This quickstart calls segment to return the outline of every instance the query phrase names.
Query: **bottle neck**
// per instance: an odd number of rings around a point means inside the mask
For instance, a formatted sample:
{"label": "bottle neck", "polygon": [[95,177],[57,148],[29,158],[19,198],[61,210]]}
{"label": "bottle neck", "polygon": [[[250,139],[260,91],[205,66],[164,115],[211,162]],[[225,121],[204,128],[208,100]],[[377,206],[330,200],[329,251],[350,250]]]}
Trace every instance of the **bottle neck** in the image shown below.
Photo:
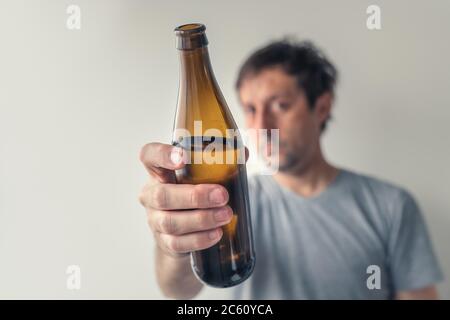
{"label": "bottle neck", "polygon": [[179,50],[180,64],[180,89],[190,87],[190,89],[203,89],[207,86],[211,86],[215,81],[208,52],[207,45],[193,50]]}

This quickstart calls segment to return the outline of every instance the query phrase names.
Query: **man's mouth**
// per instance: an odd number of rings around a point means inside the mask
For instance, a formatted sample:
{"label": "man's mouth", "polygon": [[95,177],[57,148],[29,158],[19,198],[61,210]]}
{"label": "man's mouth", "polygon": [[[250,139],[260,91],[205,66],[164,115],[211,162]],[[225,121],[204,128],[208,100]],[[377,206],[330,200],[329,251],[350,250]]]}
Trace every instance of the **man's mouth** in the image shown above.
{"label": "man's mouth", "polygon": [[268,158],[273,156],[277,156],[283,153],[283,150],[285,150],[284,144],[280,143],[277,145],[273,146],[273,144],[269,142],[263,146],[262,154],[263,156]]}

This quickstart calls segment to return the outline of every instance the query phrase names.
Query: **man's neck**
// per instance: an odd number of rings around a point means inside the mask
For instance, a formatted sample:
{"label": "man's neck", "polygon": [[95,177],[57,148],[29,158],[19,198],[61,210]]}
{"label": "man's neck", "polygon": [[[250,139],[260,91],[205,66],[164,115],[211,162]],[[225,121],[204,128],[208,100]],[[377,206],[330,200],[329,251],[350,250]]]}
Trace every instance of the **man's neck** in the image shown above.
{"label": "man's neck", "polygon": [[281,185],[290,189],[294,192],[304,197],[313,197],[318,195],[328,187],[336,177],[339,171],[338,169],[327,162],[324,158],[320,150],[317,155],[308,165],[298,172],[279,172],[274,175],[275,180]]}

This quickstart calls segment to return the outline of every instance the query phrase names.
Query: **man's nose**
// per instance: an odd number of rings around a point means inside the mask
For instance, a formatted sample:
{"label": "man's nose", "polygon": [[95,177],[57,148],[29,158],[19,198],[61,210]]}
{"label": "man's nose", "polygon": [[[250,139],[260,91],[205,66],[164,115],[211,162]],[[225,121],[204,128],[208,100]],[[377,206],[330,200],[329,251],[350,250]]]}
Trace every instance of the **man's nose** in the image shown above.
{"label": "man's nose", "polygon": [[265,111],[257,113],[255,120],[255,128],[258,129],[272,129],[276,128],[276,120],[272,114],[271,115],[268,111]]}

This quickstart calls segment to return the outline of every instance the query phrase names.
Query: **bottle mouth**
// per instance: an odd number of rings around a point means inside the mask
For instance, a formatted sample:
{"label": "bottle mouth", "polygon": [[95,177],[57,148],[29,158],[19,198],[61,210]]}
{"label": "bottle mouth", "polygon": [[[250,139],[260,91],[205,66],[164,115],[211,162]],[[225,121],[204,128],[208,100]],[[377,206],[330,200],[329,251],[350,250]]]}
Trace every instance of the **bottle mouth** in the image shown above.
{"label": "bottle mouth", "polygon": [[176,45],[177,49],[182,50],[190,50],[200,48],[206,46],[208,43],[205,32],[206,28],[205,24],[195,23],[189,23],[176,27],[174,30],[177,40]]}
{"label": "bottle mouth", "polygon": [[188,23],[190,24],[186,24],[179,26],[174,30],[176,35],[184,36],[188,36],[197,33],[201,33],[205,31],[206,29],[205,25],[204,24],[196,23]]}

